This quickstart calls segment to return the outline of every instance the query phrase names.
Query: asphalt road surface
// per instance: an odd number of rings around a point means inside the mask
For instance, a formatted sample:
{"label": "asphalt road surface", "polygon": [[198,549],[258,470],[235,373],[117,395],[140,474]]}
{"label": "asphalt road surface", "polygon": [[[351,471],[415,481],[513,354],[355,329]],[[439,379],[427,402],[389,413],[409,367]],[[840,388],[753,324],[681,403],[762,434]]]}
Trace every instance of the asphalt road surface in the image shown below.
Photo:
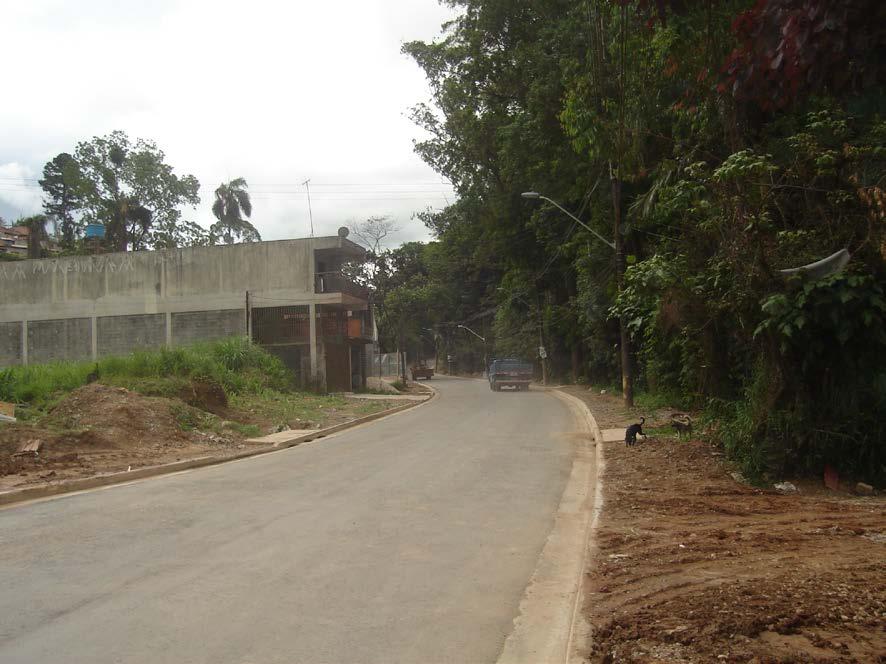
{"label": "asphalt road surface", "polygon": [[443,378],[432,381],[441,394],[428,405],[318,441],[270,455],[0,510],[0,663],[17,664],[136,662],[239,664],[344,662],[494,662],[503,645],[548,533],[570,470],[575,441],[567,407],[540,391],[492,393],[485,382]]}

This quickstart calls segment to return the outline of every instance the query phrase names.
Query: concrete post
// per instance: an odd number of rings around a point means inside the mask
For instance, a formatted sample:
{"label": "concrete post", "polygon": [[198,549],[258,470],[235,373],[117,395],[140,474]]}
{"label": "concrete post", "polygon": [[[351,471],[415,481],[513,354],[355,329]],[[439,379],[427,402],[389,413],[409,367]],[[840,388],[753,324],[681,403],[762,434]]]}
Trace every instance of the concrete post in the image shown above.
{"label": "concrete post", "polygon": [[23,319],[22,324],[21,349],[21,361],[22,365],[28,365],[28,321]]}
{"label": "concrete post", "polygon": [[318,354],[317,341],[316,318],[316,305],[312,303],[309,306],[309,332],[310,350],[311,378],[315,382],[318,378]]}
{"label": "concrete post", "polygon": [[171,348],[173,344],[172,317],[172,312],[165,312],[165,345],[167,348]]}
{"label": "concrete post", "polygon": [[97,345],[98,347],[97,330],[97,316],[93,315],[91,318],[91,357],[92,361],[96,362],[98,358]]}

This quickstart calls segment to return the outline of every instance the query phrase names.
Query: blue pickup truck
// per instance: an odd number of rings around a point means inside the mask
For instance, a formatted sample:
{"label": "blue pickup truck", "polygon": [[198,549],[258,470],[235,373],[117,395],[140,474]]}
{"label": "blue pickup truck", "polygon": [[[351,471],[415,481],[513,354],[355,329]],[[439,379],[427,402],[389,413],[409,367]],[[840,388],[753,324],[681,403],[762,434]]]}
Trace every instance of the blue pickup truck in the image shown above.
{"label": "blue pickup truck", "polygon": [[488,376],[490,387],[493,391],[500,391],[502,387],[512,387],[519,392],[528,390],[533,377],[533,365],[518,359],[510,358],[493,360],[489,367]]}

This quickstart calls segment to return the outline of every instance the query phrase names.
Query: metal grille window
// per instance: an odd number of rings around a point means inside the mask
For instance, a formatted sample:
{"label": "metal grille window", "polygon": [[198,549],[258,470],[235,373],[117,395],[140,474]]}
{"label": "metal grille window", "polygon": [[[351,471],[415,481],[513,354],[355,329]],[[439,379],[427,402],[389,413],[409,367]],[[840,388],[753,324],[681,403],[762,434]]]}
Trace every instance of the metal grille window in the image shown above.
{"label": "metal grille window", "polygon": [[306,305],[296,306],[266,307],[252,309],[252,335],[255,342],[264,345],[308,343],[310,332],[309,309]]}

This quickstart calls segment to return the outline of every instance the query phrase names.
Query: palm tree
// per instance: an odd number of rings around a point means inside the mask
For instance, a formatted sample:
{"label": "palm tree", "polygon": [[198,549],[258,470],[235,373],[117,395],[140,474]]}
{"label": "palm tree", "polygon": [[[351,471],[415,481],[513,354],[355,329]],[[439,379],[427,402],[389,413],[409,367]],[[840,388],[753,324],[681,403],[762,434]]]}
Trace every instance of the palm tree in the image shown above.
{"label": "palm tree", "polygon": [[232,244],[237,239],[244,242],[261,241],[260,234],[250,222],[242,217],[251,217],[252,208],[250,199],[247,190],[248,186],[244,178],[240,177],[228,183],[222,183],[215,191],[215,200],[212,206],[212,212],[219,221],[211,226],[210,233],[213,243],[219,238],[223,239],[226,244]]}

